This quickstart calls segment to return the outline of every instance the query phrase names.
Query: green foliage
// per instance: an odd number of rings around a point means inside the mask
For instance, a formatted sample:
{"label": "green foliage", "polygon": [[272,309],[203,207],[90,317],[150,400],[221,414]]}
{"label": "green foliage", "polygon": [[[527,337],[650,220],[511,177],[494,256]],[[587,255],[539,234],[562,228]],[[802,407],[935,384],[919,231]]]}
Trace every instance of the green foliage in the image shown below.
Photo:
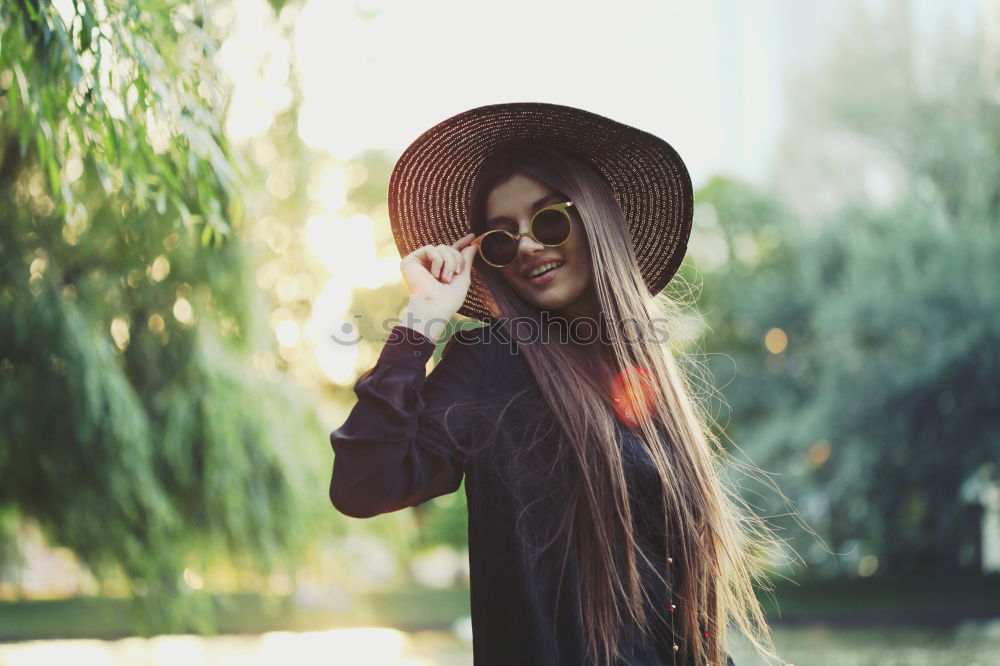
{"label": "green foliage", "polygon": [[[1000,278],[1000,242],[988,224],[967,228],[963,233],[938,225],[924,206],[908,202],[881,215],[851,208],[832,220],[815,237],[789,242],[787,253],[778,253],[747,282],[738,271],[706,281],[706,292],[720,307],[709,323],[722,332],[705,343],[711,349],[726,349],[727,357],[710,357],[714,376],[734,380],[723,391],[732,410],[727,431],[762,467],[780,474],[782,490],[803,506],[807,517],[836,547],[853,539],[864,543],[864,552],[878,555],[886,569],[956,568],[968,564],[960,555],[972,549],[979,525],[970,522],[958,493],[962,482],[998,453],[994,438],[1000,394],[993,379],[1000,370],[1000,313],[990,286]],[[788,347],[776,355],[765,348],[763,338],[770,328],[781,329],[788,336]],[[845,565],[856,564],[857,554],[846,553]]]}
{"label": "green foliage", "polygon": [[188,566],[199,572],[219,558],[251,572],[296,562],[315,525],[317,497],[325,497],[314,443],[324,438],[313,407],[287,379],[258,370],[253,355],[274,346],[251,274],[256,258],[240,235],[244,226],[239,207],[241,167],[220,132],[225,102],[211,61],[215,39],[187,9],[152,0],[103,4],[80,0],[72,17],[61,17],[49,3],[15,2],[0,6],[0,146],[0,415],[0,511],[37,520],[52,541],[70,548],[102,579],[124,574],[141,605],[140,628],[144,632],[213,627],[212,613],[198,595],[185,595],[181,574]]}
{"label": "green foliage", "polygon": [[203,239],[219,239],[228,230],[227,207],[238,202],[227,197],[239,180],[234,157],[222,137],[221,121],[226,92],[212,64],[216,46],[201,17],[191,17],[189,8],[153,0],[106,3],[77,0],[73,16],[62,16],[48,0],[18,0],[3,4],[0,16],[0,69],[3,73],[5,161],[12,159],[13,141],[21,158],[33,153],[52,190],[57,213],[77,210],[71,176],[65,172],[70,160],[81,160],[83,168],[94,171],[107,195],[117,192],[140,211],[152,205],[158,213],[191,224],[204,222]]}
{"label": "green foliage", "polygon": [[[697,194],[698,202],[716,209],[721,235],[733,247],[752,247],[749,262],[733,251],[721,270],[706,273],[703,305],[712,333],[704,346],[728,356],[712,355],[709,363],[728,403],[713,406],[729,436],[765,469],[776,473],[779,485],[841,557],[830,560],[812,539],[793,539],[824,574],[856,573],[861,555],[876,555],[878,573],[978,568],[972,557],[981,526],[961,500],[961,483],[998,455],[1000,309],[995,287],[1000,281],[1000,195],[995,174],[1000,173],[1000,115],[976,76],[976,43],[957,49],[943,47],[927,59],[949,75],[929,90],[916,79],[913,53],[888,24],[857,25],[858,34],[880,35],[878,40],[855,38],[813,80],[824,83],[804,96],[829,115],[801,122],[800,136],[807,137],[827,126],[845,129],[885,152],[905,175],[902,194],[890,205],[877,206],[858,198],[823,220],[818,231],[806,230],[770,196],[738,183],[716,179]],[[787,347],[766,348],[764,338],[773,327],[787,335]],[[777,514],[786,508],[776,502],[766,508]]]}

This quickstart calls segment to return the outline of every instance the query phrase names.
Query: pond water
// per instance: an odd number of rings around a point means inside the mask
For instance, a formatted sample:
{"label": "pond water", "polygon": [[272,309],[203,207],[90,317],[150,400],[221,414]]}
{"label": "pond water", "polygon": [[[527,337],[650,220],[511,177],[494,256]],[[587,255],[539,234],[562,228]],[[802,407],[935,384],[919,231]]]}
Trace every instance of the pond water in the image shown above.
{"label": "pond water", "polygon": [[[797,666],[1000,666],[1000,619],[986,622],[968,622],[954,628],[922,627],[918,628],[850,628],[821,626],[799,627],[777,627],[773,629],[775,647],[779,655]],[[737,666],[758,666],[766,663],[747,647],[741,636],[733,639],[731,653]]]}
{"label": "pond water", "polygon": [[[68,663],[78,666],[343,666],[470,666],[472,662],[471,644],[457,634],[446,632],[405,633],[381,627],[307,632],[270,632],[253,636],[227,636],[205,637],[186,635],[132,638],[111,641],[91,640],[55,640],[0,643],[0,666],[45,666]],[[902,629],[852,629],[823,627],[776,627],[773,631],[778,654],[796,666],[997,666],[1000,662],[1000,620],[972,622],[950,629],[924,628]],[[736,637],[731,650],[737,666],[756,666],[763,663]]]}

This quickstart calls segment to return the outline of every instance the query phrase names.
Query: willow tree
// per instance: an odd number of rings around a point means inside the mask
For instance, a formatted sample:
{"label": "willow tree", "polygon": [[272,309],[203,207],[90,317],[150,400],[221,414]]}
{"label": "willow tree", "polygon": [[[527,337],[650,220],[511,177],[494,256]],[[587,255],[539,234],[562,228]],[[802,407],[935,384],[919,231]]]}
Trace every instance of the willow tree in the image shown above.
{"label": "willow tree", "polygon": [[[78,0],[55,7],[45,0],[17,0],[0,4],[0,512],[9,527],[19,516],[37,521],[52,542],[71,548],[100,579],[124,575],[141,606],[142,631],[189,629],[193,610],[208,608],[197,594],[184,594],[183,571],[221,554],[238,566],[267,571],[300,549],[309,512],[301,494],[320,488],[299,448],[314,448],[322,433],[292,384],[254,364],[254,353],[273,345],[249,273],[253,260],[239,233],[246,226],[239,203],[246,172],[222,133],[227,91],[211,61],[217,37],[192,8],[145,0],[121,2]],[[196,628],[211,628],[210,613],[195,614]]]}

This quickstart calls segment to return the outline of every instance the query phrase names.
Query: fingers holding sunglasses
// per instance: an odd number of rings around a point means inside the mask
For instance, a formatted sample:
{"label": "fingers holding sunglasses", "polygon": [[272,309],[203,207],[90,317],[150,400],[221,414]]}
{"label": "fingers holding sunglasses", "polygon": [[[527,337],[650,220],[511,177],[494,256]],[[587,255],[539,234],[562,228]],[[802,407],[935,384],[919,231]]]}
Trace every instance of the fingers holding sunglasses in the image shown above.
{"label": "fingers holding sunglasses", "polygon": [[430,264],[427,269],[433,277],[440,280],[441,275],[441,271],[445,263],[445,258],[439,246],[426,246],[422,248],[423,258]]}
{"label": "fingers holding sunglasses", "polygon": [[441,268],[444,264],[444,257],[436,246],[427,245],[418,248],[405,257],[401,262],[401,268],[410,268],[419,266],[420,270],[410,273],[415,277],[421,274],[428,275],[436,281],[439,277]]}
{"label": "fingers holding sunglasses", "polygon": [[460,251],[469,246],[475,238],[477,236],[473,233],[469,233],[464,236],[451,245],[451,247],[458,251]]}
{"label": "fingers holding sunglasses", "polygon": [[469,233],[452,246],[459,252],[461,259],[461,263],[459,268],[460,272],[463,276],[470,276],[472,265],[479,248],[471,242],[477,237],[474,233]]}
{"label": "fingers holding sunglasses", "polygon": [[441,282],[449,283],[455,276],[461,272],[461,266],[464,260],[462,254],[450,245],[442,244],[440,245],[427,247],[427,253],[431,260],[431,264],[430,273]]}
{"label": "fingers holding sunglasses", "polygon": [[436,271],[431,272],[440,282],[446,282],[450,273],[452,264],[454,259],[447,250],[446,246],[438,245],[433,248],[437,256],[440,257],[440,264]]}
{"label": "fingers holding sunglasses", "polygon": [[451,265],[451,271],[448,277],[449,281],[464,273],[464,269],[465,259],[462,253],[453,246],[446,246],[447,252],[453,257],[453,262]]}
{"label": "fingers holding sunglasses", "polygon": [[453,260],[449,254],[445,246],[441,245],[435,246],[427,246],[426,250],[430,263],[429,271],[431,275],[440,281],[445,281],[445,277],[449,270],[449,265]]}
{"label": "fingers holding sunglasses", "polygon": [[471,274],[471,268],[476,255],[479,249],[473,242],[477,236],[473,233],[468,233],[450,246],[458,255],[457,274],[467,276]]}

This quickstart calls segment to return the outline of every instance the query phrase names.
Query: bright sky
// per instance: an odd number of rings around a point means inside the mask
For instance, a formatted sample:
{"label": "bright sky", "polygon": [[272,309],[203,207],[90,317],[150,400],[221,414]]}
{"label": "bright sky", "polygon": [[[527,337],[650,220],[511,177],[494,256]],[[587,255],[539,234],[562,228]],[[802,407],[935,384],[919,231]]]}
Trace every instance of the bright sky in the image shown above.
{"label": "bright sky", "polygon": [[[306,142],[329,151],[335,158],[346,159],[366,148],[383,147],[397,154],[426,129],[445,118],[478,105],[512,101],[544,101],[581,107],[657,134],[673,145],[688,164],[697,185],[715,171],[725,169],[757,178],[781,121],[776,0],[707,0],[699,3],[634,0],[593,4],[555,0],[513,0],[500,4],[454,0],[365,0],[354,3],[307,0],[300,12],[290,7],[281,20],[294,23],[294,53],[302,79],[301,135]],[[263,0],[236,0],[238,36],[227,44],[223,60],[238,83],[239,73],[256,63],[260,77],[256,89],[238,85],[228,130],[234,138],[256,134],[266,128],[270,115],[290,102],[282,72],[291,54],[277,33]]]}
{"label": "bright sky", "polygon": [[[300,134],[305,141],[344,161],[366,148],[384,148],[397,155],[422,132],[443,119],[479,105],[513,101],[544,101],[581,107],[652,132],[671,143],[687,163],[696,188],[717,172],[760,182],[766,177],[769,159],[783,123],[784,73],[812,65],[835,38],[853,3],[804,5],[794,0],[619,0],[614,3],[582,3],[570,0],[509,0],[501,4],[463,0],[310,0],[285,7],[280,20],[294,29],[292,46],[281,39],[267,0],[236,0],[216,11],[236,20],[238,32],[224,47],[223,62],[237,83],[229,126],[230,135],[237,139],[266,130],[273,114],[292,102],[287,85],[288,63],[293,54],[301,76]],[[970,24],[996,0],[925,0],[909,3],[917,33],[928,33],[948,22]],[[890,0],[856,0],[873,11],[882,13]]]}
{"label": "bright sky", "polygon": [[[748,125],[761,129],[745,149],[761,151],[775,128],[773,89],[765,79],[773,75],[774,15],[770,2],[656,2],[624,0],[614,3],[546,2],[515,0],[497,4],[462,0],[371,0],[360,4],[360,15],[350,3],[310,0],[297,20],[296,50],[305,92],[301,134],[306,141],[344,159],[366,147],[385,147],[397,154],[427,128],[449,116],[483,104],[513,101],[544,101],[581,107],[650,131],[669,141],[702,177],[719,165],[729,143]],[[745,29],[758,35],[755,49],[745,40],[734,42],[720,16],[720,6],[729,4],[729,19],[746,19]],[[732,131],[723,129],[735,120],[723,110],[724,92],[735,81],[738,94],[748,96]],[[723,58],[736,55],[737,71],[722,68]],[[763,94],[755,94],[751,87],[764,84]]]}

